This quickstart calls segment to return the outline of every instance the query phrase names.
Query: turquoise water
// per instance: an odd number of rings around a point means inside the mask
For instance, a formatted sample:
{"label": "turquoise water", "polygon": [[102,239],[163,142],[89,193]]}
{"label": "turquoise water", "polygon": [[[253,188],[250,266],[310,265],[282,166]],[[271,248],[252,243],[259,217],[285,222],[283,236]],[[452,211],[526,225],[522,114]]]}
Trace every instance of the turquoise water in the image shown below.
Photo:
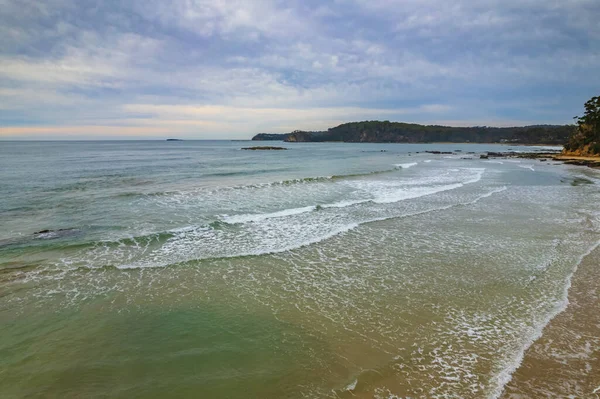
{"label": "turquoise water", "polygon": [[[125,398],[200,397],[255,398],[349,397],[474,398],[497,397],[525,350],[552,316],[563,308],[570,274],[584,253],[599,240],[599,175],[586,169],[524,159],[480,160],[479,152],[508,150],[509,146],[464,144],[403,145],[399,144],[276,143],[289,147],[288,151],[241,151],[251,143],[222,141],[138,142],[0,142],[0,391],[3,397],[120,397]],[[451,151],[453,155],[423,153],[430,150]],[[540,150],[517,146],[520,151]]]}

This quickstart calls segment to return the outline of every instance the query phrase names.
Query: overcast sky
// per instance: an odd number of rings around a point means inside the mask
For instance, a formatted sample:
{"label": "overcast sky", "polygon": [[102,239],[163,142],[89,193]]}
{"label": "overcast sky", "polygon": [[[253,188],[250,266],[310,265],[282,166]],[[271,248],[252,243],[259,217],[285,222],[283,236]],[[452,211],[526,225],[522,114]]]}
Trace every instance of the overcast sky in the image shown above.
{"label": "overcast sky", "polygon": [[0,0],[0,139],[194,138],[203,139],[248,138],[259,132],[286,132],[296,129],[319,130],[349,121],[375,119],[433,124],[506,126],[540,123],[565,124],[582,111],[584,101],[600,93],[600,0],[339,0],[327,1],[209,0]]}

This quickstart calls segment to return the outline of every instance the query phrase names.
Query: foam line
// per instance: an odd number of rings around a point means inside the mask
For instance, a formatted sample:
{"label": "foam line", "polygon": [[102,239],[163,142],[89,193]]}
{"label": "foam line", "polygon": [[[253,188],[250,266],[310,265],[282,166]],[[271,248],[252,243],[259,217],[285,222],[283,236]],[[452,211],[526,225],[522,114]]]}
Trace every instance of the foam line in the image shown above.
{"label": "foam line", "polygon": [[[402,215],[387,217],[376,218],[346,225],[318,237],[284,247],[265,251],[252,251],[221,256],[191,259],[186,261],[197,260],[231,258],[249,256],[255,256],[280,253],[300,248],[327,240],[333,237],[353,230],[364,224],[382,221],[392,219],[416,216],[427,213],[446,210],[458,206],[462,206],[471,205],[476,203],[495,194],[506,190],[506,186],[493,190],[487,193],[483,194],[471,201],[452,204],[445,206]],[[120,269],[126,269],[162,267],[168,266],[168,264],[153,263],[152,266],[136,264],[127,264],[115,266]],[[185,262],[185,259],[180,262]]]}
{"label": "foam line", "polygon": [[301,214],[313,211],[316,209],[316,206],[306,206],[308,207],[293,208],[275,212],[270,213],[258,214],[244,214],[240,215],[228,216],[223,217],[223,221],[227,223],[234,224],[242,223],[255,222],[273,218],[277,218]]}

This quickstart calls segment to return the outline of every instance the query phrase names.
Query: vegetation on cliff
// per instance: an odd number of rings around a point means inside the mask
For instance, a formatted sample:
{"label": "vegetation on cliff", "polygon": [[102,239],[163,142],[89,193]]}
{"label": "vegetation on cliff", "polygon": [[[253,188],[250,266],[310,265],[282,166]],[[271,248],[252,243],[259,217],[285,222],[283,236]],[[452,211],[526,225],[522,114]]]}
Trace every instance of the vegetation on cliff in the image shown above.
{"label": "vegetation on cliff", "polygon": [[565,147],[564,155],[592,156],[600,156],[600,96],[590,98],[584,105],[585,111],[582,117],[576,116],[577,127],[570,137]]}
{"label": "vegetation on cliff", "polygon": [[[365,121],[359,122],[346,123],[322,132],[315,132],[295,131],[289,134],[279,135],[277,139],[292,142],[319,142],[330,141],[353,142],[381,142],[404,143],[453,142],[496,143],[500,142],[522,144],[547,144],[562,145],[566,143],[574,127],[570,126],[540,125],[533,126],[500,128],[483,126],[469,127],[454,127],[431,125],[424,125],[385,121]],[[264,140],[264,135],[257,135],[252,140]]]}
{"label": "vegetation on cliff", "polygon": [[266,141],[273,140],[282,141],[289,135],[287,134],[277,134],[263,133],[259,133],[252,138],[252,140],[259,141]]}

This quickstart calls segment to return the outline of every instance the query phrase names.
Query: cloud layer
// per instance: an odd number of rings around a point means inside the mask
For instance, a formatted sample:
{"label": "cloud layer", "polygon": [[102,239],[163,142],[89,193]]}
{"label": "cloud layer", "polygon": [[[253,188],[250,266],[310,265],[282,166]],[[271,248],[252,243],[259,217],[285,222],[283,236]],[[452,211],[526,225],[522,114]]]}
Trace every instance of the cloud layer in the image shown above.
{"label": "cloud layer", "polygon": [[257,132],[283,132],[298,128],[315,130],[352,120],[381,119],[427,123],[514,125],[534,123],[568,123],[600,85],[600,3],[596,0],[484,0],[480,1],[404,0],[334,0],[330,1],[222,0],[133,0],[129,2],[80,0],[0,0],[0,138],[133,138],[137,137],[246,138]]}

